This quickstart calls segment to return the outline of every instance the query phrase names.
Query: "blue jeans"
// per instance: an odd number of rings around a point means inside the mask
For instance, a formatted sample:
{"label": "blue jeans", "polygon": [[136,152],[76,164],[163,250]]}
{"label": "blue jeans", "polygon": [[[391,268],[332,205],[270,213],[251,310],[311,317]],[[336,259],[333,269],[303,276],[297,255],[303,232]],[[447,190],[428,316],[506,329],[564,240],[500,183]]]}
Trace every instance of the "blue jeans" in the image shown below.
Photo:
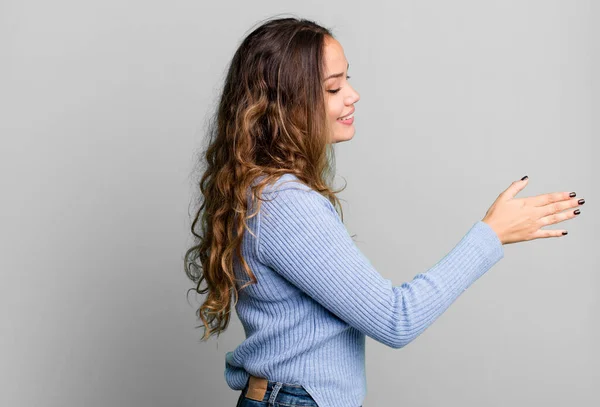
{"label": "blue jeans", "polygon": [[315,401],[305,389],[302,385],[278,382],[256,377],[251,375],[244,389],[242,390],[237,402],[236,407],[291,407],[295,406],[308,407],[319,407]]}
{"label": "blue jeans", "polygon": [[301,385],[277,382],[270,380],[254,378],[252,375],[241,393],[237,403],[236,407],[268,407],[291,406],[318,407],[315,401]]}

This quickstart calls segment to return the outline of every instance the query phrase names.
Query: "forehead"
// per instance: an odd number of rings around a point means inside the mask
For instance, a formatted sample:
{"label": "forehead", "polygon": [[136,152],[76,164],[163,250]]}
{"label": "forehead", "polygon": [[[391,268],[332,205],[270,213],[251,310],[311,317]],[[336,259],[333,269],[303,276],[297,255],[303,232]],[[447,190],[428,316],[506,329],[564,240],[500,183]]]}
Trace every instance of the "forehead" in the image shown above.
{"label": "forehead", "polygon": [[337,40],[330,37],[326,37],[324,47],[324,55],[325,75],[327,75],[340,72],[344,72],[348,64],[344,52],[343,48]]}

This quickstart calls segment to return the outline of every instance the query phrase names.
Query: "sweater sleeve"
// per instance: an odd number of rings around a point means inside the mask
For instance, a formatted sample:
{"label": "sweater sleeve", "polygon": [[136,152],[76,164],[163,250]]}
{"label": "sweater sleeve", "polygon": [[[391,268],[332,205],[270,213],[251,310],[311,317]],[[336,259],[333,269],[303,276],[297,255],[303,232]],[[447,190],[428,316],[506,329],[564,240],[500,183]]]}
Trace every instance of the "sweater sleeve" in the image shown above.
{"label": "sweater sleeve", "polygon": [[331,203],[317,191],[291,188],[265,193],[258,217],[259,221],[257,248],[259,259],[343,321],[375,340],[395,349],[405,346],[418,336],[442,314],[466,289],[504,256],[503,246],[495,232],[485,222],[477,221],[450,252],[429,269],[416,275],[412,281],[397,285],[380,275],[355,244]]}

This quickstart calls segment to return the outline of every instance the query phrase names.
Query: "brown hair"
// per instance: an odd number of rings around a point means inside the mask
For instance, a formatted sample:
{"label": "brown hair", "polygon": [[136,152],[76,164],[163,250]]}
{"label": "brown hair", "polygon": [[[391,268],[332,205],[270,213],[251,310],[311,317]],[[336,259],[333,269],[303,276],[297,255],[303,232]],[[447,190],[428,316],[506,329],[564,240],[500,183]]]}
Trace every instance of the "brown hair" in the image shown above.
{"label": "brown hair", "polygon": [[[238,47],[229,66],[217,110],[209,125],[209,142],[200,160],[206,167],[199,182],[202,201],[190,228],[196,244],[185,253],[185,269],[187,276],[197,285],[193,290],[200,294],[209,293],[196,313],[206,329],[202,341],[226,329],[229,323],[232,290],[238,300],[238,292],[233,266],[236,255],[253,284],[257,281],[241,254],[241,245],[247,219],[257,214],[260,204],[256,212],[247,216],[249,186],[254,203],[264,188],[285,173],[293,174],[303,183],[325,196],[341,214],[343,222],[343,212],[336,194],[345,189],[333,190],[329,185],[334,175],[335,159],[326,110],[323,84],[324,68],[323,55],[325,38],[334,36],[329,30],[309,20],[293,18],[269,19],[249,34]],[[197,223],[201,223],[201,235],[195,231]],[[253,180],[264,175],[262,180],[254,185]],[[204,279],[207,288],[199,288]]]}

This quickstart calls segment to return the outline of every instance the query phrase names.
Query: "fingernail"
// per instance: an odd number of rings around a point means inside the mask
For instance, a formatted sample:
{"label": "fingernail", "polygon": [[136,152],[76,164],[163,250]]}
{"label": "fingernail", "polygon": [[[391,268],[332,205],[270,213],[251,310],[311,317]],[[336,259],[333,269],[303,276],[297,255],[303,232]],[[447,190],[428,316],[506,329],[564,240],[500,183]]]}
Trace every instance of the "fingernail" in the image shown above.
{"label": "fingernail", "polygon": [[571,197],[575,197],[576,195],[576,193],[574,192],[572,192],[568,195]]}
{"label": "fingernail", "polygon": [[525,175],[522,179],[521,177],[521,180],[524,180],[528,178],[527,174],[526,177]]}
{"label": "fingernail", "polygon": [[567,231],[563,231],[562,234],[562,235],[566,235],[569,233]]}
{"label": "fingernail", "polygon": [[582,205],[583,203],[584,205],[585,201],[584,199],[580,199],[578,202],[578,204]]}
{"label": "fingernail", "polygon": [[574,211],[575,216],[576,215],[579,215],[580,214],[580,210],[578,209]]}

